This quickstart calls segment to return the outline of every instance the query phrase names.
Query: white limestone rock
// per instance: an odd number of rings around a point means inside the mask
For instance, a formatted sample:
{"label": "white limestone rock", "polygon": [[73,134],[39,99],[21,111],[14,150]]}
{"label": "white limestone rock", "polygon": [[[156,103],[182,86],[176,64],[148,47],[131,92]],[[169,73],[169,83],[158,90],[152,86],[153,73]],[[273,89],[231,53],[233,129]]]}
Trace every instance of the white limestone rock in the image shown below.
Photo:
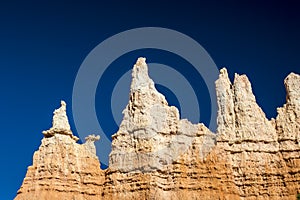
{"label": "white limestone rock", "polygon": [[66,112],[66,103],[63,101],[61,101],[61,107],[55,110],[53,113],[52,127],[48,130],[41,132],[43,133],[45,137],[51,137],[57,134],[69,135],[70,137],[76,141],[80,140],[79,139],[78,137],[74,136],[71,130]]}

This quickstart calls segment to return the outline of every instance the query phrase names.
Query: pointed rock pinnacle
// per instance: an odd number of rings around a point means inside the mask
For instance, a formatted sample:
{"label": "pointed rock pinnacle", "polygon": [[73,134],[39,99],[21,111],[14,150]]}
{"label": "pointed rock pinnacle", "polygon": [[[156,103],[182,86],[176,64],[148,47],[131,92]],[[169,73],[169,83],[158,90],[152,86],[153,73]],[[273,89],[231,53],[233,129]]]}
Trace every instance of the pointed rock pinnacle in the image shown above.
{"label": "pointed rock pinnacle", "polygon": [[53,114],[53,128],[61,129],[70,130],[70,127],[66,113],[66,103],[63,101],[61,101],[61,107],[55,110]]}
{"label": "pointed rock pinnacle", "polygon": [[132,76],[131,89],[130,87],[131,92],[134,92],[143,88],[147,88],[153,90],[154,88],[154,83],[150,78],[148,74],[148,67],[146,63],[146,58],[140,57],[137,61],[133,68],[132,72]]}
{"label": "pointed rock pinnacle", "polygon": [[201,124],[194,125],[186,119],[180,120],[179,112],[177,108],[173,106],[169,106],[164,96],[156,90],[153,80],[148,76],[148,68],[144,58],[139,58],[134,66],[132,70],[132,79],[130,91],[130,96],[128,104],[123,111],[124,116],[119,128],[118,132],[113,135],[112,147],[109,164],[110,169],[118,170],[124,172],[141,171],[152,171],[158,169],[162,169],[177,159],[190,148],[195,137],[199,137],[199,147],[197,151],[200,155],[201,159],[206,155],[215,144],[215,135]]}
{"label": "pointed rock pinnacle", "polygon": [[[232,89],[232,85],[230,81],[228,76],[227,69],[223,68],[220,70],[219,79],[215,81],[216,87],[217,98],[218,108],[218,114],[217,121],[218,125],[217,132],[220,133],[234,132],[235,121],[234,104],[234,95]],[[223,134],[224,137],[227,134]]]}
{"label": "pointed rock pinnacle", "polygon": [[61,107],[57,109],[53,112],[53,117],[52,126],[49,130],[43,131],[44,136],[47,137],[51,137],[57,134],[69,135],[70,137],[76,141],[80,139],[79,138],[73,135],[72,131],[71,131],[68,119],[66,112],[66,103],[63,101],[61,101]]}

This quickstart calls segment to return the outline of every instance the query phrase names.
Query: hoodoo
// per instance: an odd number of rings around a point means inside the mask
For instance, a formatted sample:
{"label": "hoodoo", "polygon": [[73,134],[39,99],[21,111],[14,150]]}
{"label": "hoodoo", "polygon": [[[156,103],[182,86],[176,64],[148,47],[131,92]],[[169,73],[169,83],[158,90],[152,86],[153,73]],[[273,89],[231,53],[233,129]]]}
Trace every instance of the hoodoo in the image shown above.
{"label": "hoodoo", "polygon": [[257,103],[247,76],[235,74],[233,83],[229,80],[226,68],[220,70],[219,78],[216,82],[217,104],[218,102],[217,133],[212,133],[203,123],[193,124],[186,119],[180,119],[177,107],[169,106],[164,96],[157,91],[152,80],[148,74],[148,68],[144,58],[139,58],[133,68],[131,85],[128,104],[123,112],[124,117],[117,132],[112,137],[112,150],[110,154],[110,161],[108,169],[101,170],[94,143],[100,136],[91,135],[87,137],[84,144],[75,143],[78,139],[71,130],[66,113],[66,104],[62,100],[60,108],[54,111],[53,122],[53,127],[43,132],[44,137],[38,150],[33,155],[33,165],[28,167],[27,173],[22,185],[15,199],[19,200],[74,199],[126,199],[130,200],[151,199],[167,200],[196,199],[241,199],[245,200],[262,199],[295,199],[300,190],[300,76],[292,72],[284,81],[287,93],[287,101],[282,108],[277,108],[278,116],[274,119],[268,120],[262,110]]}

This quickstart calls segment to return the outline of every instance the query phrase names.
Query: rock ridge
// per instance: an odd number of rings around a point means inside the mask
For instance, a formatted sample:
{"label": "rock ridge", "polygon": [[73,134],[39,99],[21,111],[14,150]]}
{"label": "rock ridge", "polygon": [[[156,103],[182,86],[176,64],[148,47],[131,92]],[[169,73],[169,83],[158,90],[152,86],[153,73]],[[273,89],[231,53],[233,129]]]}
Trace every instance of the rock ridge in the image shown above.
{"label": "rock ridge", "polygon": [[52,127],[48,131],[43,131],[44,137],[40,146],[33,156],[33,165],[28,167],[27,173],[22,185],[15,199],[19,200],[28,199],[161,199],[234,199],[248,200],[259,199],[295,199],[300,190],[300,75],[293,73],[289,74],[284,81],[287,94],[286,103],[282,107],[277,109],[278,114],[276,119],[267,119],[263,111],[256,102],[251,84],[246,75],[235,74],[233,83],[229,79],[226,67],[220,70],[219,78],[215,81],[218,107],[217,126],[217,133],[212,133],[203,123],[193,124],[186,119],[180,119],[177,107],[169,106],[164,96],[157,91],[152,80],[148,74],[148,69],[145,58],[139,58],[132,70],[132,79],[128,104],[123,111],[124,116],[118,131],[112,137],[112,150],[110,154],[109,167],[105,170],[100,170],[100,163],[96,155],[95,141],[100,140],[99,136],[91,135],[85,138],[86,142],[82,145],[77,143],[78,138],[72,134],[66,113],[66,103],[62,101],[60,108],[54,111]]}

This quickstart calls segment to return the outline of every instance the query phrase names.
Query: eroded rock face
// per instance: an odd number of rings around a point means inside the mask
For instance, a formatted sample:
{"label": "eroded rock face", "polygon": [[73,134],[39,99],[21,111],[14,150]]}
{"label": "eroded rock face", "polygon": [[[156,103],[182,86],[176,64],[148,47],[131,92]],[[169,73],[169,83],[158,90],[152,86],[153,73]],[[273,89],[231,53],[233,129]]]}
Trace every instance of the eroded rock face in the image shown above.
{"label": "eroded rock face", "polygon": [[219,79],[216,81],[219,110],[218,121],[218,141],[217,146],[221,148],[226,152],[227,158],[227,162],[231,165],[235,183],[238,188],[240,197],[260,199],[279,198],[295,198],[295,195],[299,189],[299,181],[296,177],[293,183],[295,186],[292,193],[284,186],[287,182],[285,177],[289,174],[286,170],[286,163],[282,156],[278,139],[278,130],[276,130],[276,121],[267,119],[261,108],[257,104],[255,98],[252,92],[251,84],[246,76],[235,74],[234,82],[231,85],[226,70],[222,68]]}
{"label": "eroded rock face", "polygon": [[148,69],[144,58],[139,58],[133,69],[129,103],[123,112],[124,118],[117,133],[113,135],[112,150],[110,157],[110,168],[124,172],[130,172],[137,171],[146,172],[150,171],[161,170],[175,160],[190,147],[197,134],[205,139],[207,143],[199,156],[202,160],[206,154],[214,144],[216,135],[210,132],[202,133],[201,129],[204,125],[203,124],[193,125],[187,120],[179,120],[179,112],[177,108],[173,106],[169,106],[164,96],[157,91],[154,86],[154,82],[148,77]]}
{"label": "eroded rock face", "polygon": [[250,199],[296,199],[296,194],[300,192],[300,75],[292,73],[284,80],[287,92],[287,102],[283,107],[278,109],[278,115],[276,119],[268,120],[262,110],[257,104],[248,77],[236,74],[233,83],[229,80],[226,69],[221,69],[216,85],[218,108],[218,123],[217,134],[213,133],[202,124],[193,124],[185,119],[180,119],[177,108],[169,106],[164,96],[155,89],[154,84],[148,74],[148,68],[144,58],[139,58],[132,71],[132,80],[128,104],[123,112],[124,116],[118,131],[113,137],[109,168],[105,170],[101,170],[94,143],[99,137],[92,135],[86,138],[86,143],[82,145],[76,143],[77,139],[72,133],[65,113],[66,105],[62,101],[62,106],[54,112],[53,127],[43,133],[45,137],[38,151],[34,153],[33,166],[30,166],[16,199],[162,199]]}
{"label": "eroded rock face", "polygon": [[300,193],[299,191],[300,171],[300,76],[296,74],[292,73],[287,76],[284,82],[287,93],[287,101],[285,105],[281,108],[277,108],[278,115],[276,119],[276,130],[278,135],[278,139],[279,147],[281,153],[282,159],[284,162],[283,168],[285,172],[283,180],[284,178],[285,191],[291,193],[296,190]]}
{"label": "eroded rock face", "polygon": [[[26,176],[16,198],[18,200],[39,200],[43,199],[47,200],[62,199],[97,199],[101,198],[101,186],[104,181],[103,171],[100,168],[100,164],[96,154],[90,151],[86,144],[81,145],[76,143],[77,139],[71,132],[66,113],[66,104],[62,101],[60,108],[54,111],[53,126],[50,130],[43,132],[44,137],[38,150],[34,153],[33,160],[33,165],[28,167]],[[91,138],[100,139],[95,136],[91,136]],[[92,141],[87,140],[87,144]]]}

